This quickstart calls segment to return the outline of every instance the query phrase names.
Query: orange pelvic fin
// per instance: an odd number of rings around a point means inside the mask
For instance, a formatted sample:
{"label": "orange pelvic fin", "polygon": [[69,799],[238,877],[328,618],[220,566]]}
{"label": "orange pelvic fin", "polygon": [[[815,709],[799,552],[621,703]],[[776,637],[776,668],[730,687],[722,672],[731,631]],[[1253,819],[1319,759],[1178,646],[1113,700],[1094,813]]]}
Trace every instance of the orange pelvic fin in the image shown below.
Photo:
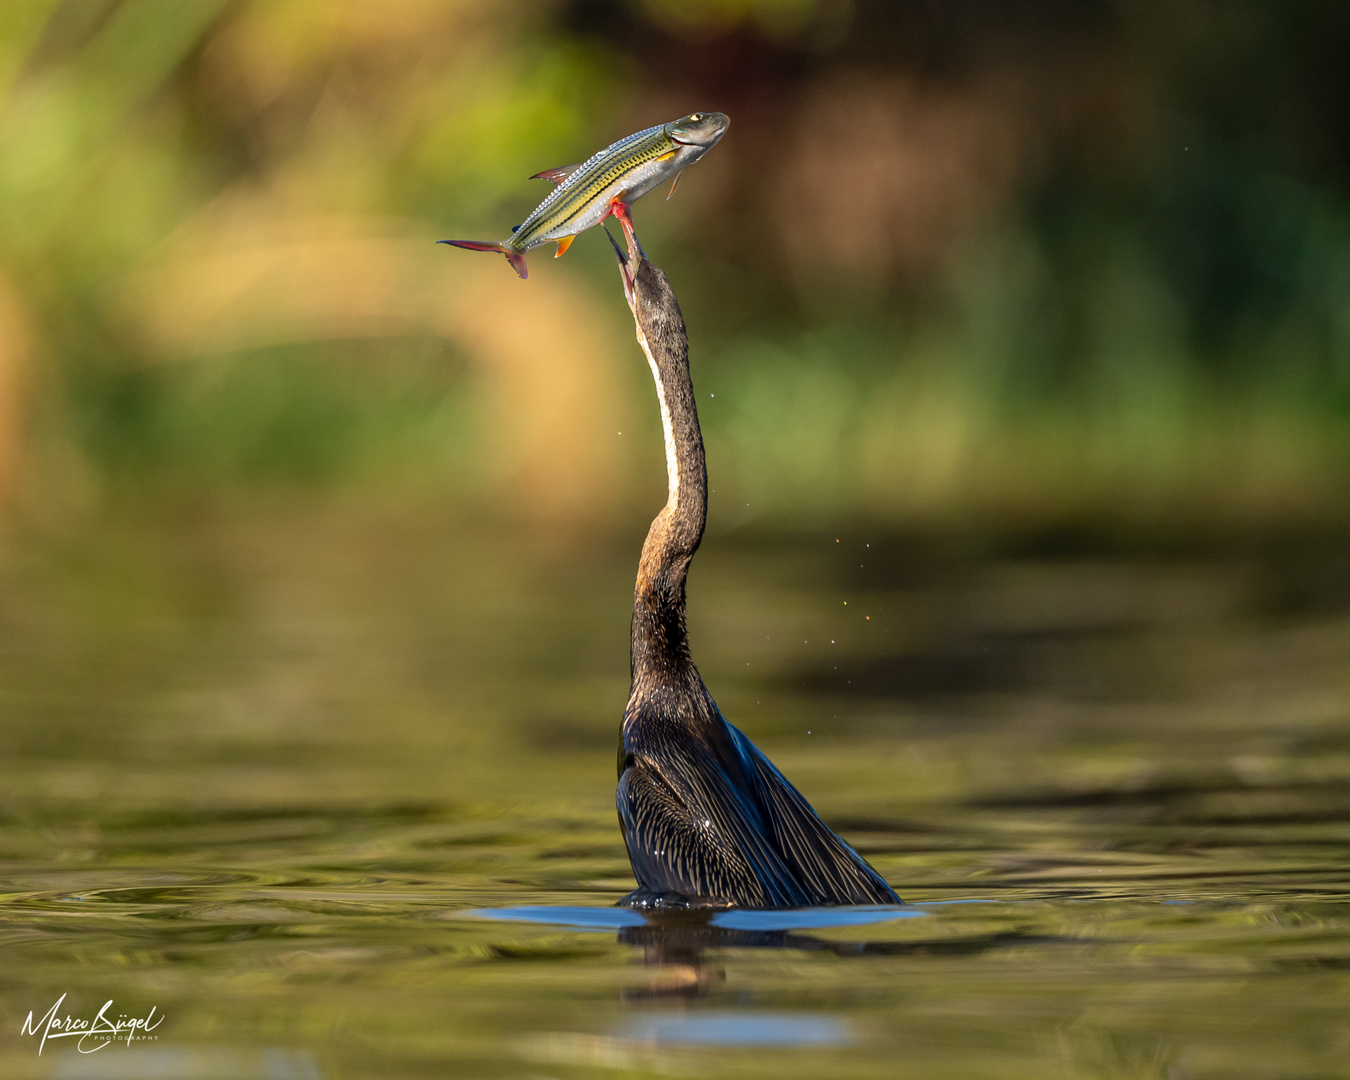
{"label": "orange pelvic fin", "polygon": [[556,184],[561,184],[575,171],[579,168],[579,163],[542,171],[531,176],[530,179],[546,179]]}
{"label": "orange pelvic fin", "polygon": [[555,258],[561,257],[569,248],[577,236],[573,235],[562,238],[557,241],[557,248],[555,254]]}
{"label": "orange pelvic fin", "polygon": [[509,248],[500,242],[487,242],[456,240],[443,240],[437,242],[470,250],[498,252],[504,254],[507,259],[520,278],[524,279],[528,277],[526,261],[524,253]]}
{"label": "orange pelvic fin", "polygon": [[666,197],[667,202],[674,195],[684,171],[682,170],[676,174],[672,181],[670,188]]}

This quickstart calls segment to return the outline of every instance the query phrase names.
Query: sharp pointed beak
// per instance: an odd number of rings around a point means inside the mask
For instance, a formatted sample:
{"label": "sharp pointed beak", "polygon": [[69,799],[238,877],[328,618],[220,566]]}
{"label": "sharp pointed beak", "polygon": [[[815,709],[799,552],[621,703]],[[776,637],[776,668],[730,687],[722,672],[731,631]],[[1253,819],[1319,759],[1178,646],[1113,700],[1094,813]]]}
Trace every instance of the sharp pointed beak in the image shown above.
{"label": "sharp pointed beak", "polygon": [[630,268],[630,259],[628,254],[614,239],[608,228],[601,226],[614,251],[618,264],[626,301],[631,311],[635,305],[634,288],[634,278]]}

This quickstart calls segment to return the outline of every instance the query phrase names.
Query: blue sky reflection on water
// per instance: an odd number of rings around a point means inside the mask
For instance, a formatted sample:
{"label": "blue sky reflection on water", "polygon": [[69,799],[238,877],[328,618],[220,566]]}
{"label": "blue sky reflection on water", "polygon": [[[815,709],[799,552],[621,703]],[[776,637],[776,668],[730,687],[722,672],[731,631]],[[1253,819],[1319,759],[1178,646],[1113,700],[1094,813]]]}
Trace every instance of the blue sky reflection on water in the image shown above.
{"label": "blue sky reflection on water", "polygon": [[844,1046],[856,1041],[846,1021],[822,1014],[713,1011],[694,1014],[676,1013],[646,1015],[627,1022],[616,1030],[617,1036],[634,1042],[737,1046]]}
{"label": "blue sky reflection on water", "polygon": [[[843,908],[816,908],[779,910],[709,910],[706,914],[708,925],[733,930],[760,931],[780,931],[869,925],[922,916],[928,913],[916,907],[863,906]],[[476,909],[463,914],[479,918],[564,926],[578,929],[599,930],[641,926],[649,922],[642,915],[627,909],[557,906],[521,906],[496,909]]]}

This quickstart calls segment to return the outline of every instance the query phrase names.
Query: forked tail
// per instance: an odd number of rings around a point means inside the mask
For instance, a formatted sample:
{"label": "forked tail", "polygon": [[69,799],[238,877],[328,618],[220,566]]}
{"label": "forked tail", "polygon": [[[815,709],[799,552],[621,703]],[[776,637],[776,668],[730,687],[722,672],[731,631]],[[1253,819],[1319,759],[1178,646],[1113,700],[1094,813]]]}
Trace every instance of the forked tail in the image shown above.
{"label": "forked tail", "polygon": [[500,242],[484,242],[461,240],[443,240],[437,242],[471,250],[496,252],[503,253],[521,279],[528,278],[525,254],[512,249]]}

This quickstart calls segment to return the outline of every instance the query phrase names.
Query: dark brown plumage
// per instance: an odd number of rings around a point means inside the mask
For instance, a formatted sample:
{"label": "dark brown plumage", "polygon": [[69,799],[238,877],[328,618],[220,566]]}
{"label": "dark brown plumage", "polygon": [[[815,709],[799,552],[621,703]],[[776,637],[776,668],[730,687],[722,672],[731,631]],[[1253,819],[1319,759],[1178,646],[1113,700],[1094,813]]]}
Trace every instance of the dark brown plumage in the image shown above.
{"label": "dark brown plumage", "polygon": [[642,551],[635,589],[631,636],[632,686],[624,717],[618,764],[618,812],[638,888],[619,903],[633,907],[736,906],[760,908],[850,904],[892,904],[901,902],[884,880],[818,817],[808,803],[756,747],[722,717],[690,657],[685,624],[685,580],[705,527],[707,496],[705,458],[689,370],[687,336],[680,308],[664,274],[643,257],[634,272],[624,252],[615,246],[626,295],[635,320],[637,336],[652,369],[661,406],[669,477],[669,501],[652,523]]}

